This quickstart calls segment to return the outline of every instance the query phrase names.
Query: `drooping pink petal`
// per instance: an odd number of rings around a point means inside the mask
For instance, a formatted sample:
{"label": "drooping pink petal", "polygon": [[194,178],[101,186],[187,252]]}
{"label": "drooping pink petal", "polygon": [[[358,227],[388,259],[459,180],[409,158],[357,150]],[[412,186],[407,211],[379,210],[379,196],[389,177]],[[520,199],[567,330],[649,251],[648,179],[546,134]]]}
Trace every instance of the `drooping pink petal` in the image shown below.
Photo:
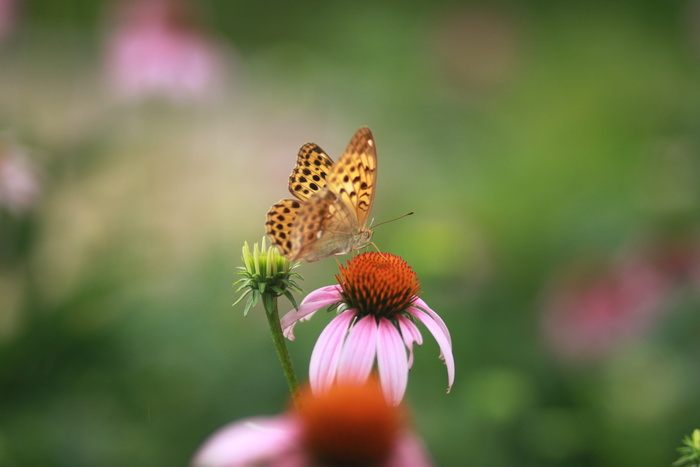
{"label": "drooping pink petal", "polygon": [[448,388],[448,394],[454,382],[454,373],[455,369],[451,343],[448,331],[445,335],[446,328],[441,326],[433,320],[433,317],[424,311],[414,307],[410,307],[406,311],[417,319],[428,328],[438,344],[441,351],[441,357],[445,362],[448,374]]}
{"label": "drooping pink petal", "polygon": [[385,318],[380,318],[378,323],[377,350],[377,362],[381,385],[385,396],[388,402],[393,405],[398,405],[401,401],[406,389],[408,378],[408,363],[405,344],[397,329],[392,322]]}
{"label": "drooping pink petal", "polygon": [[414,434],[407,430],[400,435],[396,446],[392,455],[387,463],[387,467],[432,467],[433,464],[429,456],[420,439]]}
{"label": "drooping pink petal", "polygon": [[442,331],[445,336],[446,336],[451,348],[452,344],[450,333],[446,325],[440,316],[427,305],[421,298],[417,297],[413,302],[414,306],[420,309],[426,313],[438,324]]}
{"label": "drooping pink petal", "polygon": [[317,394],[325,392],[332,384],[335,378],[342,349],[345,339],[346,334],[356,314],[355,310],[350,309],[345,311],[334,318],[325,328],[320,335],[313,349],[310,361],[309,372],[309,378],[312,391]]}
{"label": "drooping pink petal", "polygon": [[374,316],[368,315],[356,322],[351,329],[343,347],[340,361],[338,367],[337,377],[339,381],[346,383],[351,383],[360,384],[365,382],[369,376],[373,366],[376,353],[377,341],[377,324]]}
{"label": "drooping pink petal", "polygon": [[192,463],[193,467],[229,467],[255,465],[262,462],[269,462],[278,457],[286,456],[299,449],[298,441],[300,427],[296,418],[288,416],[258,417],[242,420],[224,427],[209,438],[195,455]]}
{"label": "drooping pink petal", "polygon": [[413,346],[414,342],[421,346],[423,341],[419,330],[411,320],[406,317],[401,315],[396,316],[404,343],[407,348],[409,353],[408,360],[408,368],[411,369],[413,362]]}
{"label": "drooping pink petal", "polygon": [[285,314],[280,320],[284,336],[290,340],[294,340],[293,329],[294,325],[299,321],[304,321],[310,319],[315,312],[324,307],[338,302],[342,300],[340,287],[336,285],[322,287],[308,294],[300,304],[298,310],[294,309]]}

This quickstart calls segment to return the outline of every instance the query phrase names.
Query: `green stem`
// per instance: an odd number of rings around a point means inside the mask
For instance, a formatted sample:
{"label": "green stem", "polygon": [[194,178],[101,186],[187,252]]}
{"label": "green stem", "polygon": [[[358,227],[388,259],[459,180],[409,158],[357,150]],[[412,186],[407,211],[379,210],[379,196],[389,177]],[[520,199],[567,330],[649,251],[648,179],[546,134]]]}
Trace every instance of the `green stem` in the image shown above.
{"label": "green stem", "polygon": [[293,399],[296,406],[299,390],[299,386],[288,350],[286,345],[281,326],[277,304],[277,297],[272,297],[271,300],[263,300],[267,318],[274,344]]}

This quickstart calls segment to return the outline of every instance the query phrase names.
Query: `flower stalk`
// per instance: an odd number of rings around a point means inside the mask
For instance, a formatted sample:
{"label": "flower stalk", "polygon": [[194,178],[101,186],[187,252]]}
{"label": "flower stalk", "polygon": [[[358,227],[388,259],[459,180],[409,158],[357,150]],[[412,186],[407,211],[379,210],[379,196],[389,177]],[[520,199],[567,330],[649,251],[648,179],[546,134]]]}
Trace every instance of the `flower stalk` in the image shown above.
{"label": "flower stalk", "polygon": [[284,295],[297,308],[292,292],[303,292],[293,279],[302,279],[300,275],[291,271],[298,265],[292,263],[287,259],[281,256],[275,247],[266,247],[265,237],[260,246],[255,242],[252,252],[247,242],[244,243],[242,254],[243,266],[237,274],[245,277],[233,284],[239,286],[236,292],[243,292],[233,305],[237,304],[247,297],[244,309],[244,317],[260,301],[262,301],[274,345],[292,396],[296,404],[299,391],[299,385],[283,334],[278,311],[278,297]]}
{"label": "flower stalk", "polygon": [[272,338],[281,366],[289,387],[290,392],[296,405],[299,392],[299,384],[297,380],[294,368],[286,345],[281,326],[277,303],[277,296],[268,301],[263,301]]}

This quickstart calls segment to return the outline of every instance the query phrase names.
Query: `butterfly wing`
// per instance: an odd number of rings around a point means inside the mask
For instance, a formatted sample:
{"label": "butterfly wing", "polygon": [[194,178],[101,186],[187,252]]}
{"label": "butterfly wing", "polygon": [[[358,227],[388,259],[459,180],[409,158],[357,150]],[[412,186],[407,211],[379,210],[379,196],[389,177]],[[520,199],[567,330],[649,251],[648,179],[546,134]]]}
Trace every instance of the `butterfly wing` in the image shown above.
{"label": "butterfly wing", "polygon": [[292,253],[296,258],[314,261],[333,254],[345,254],[367,242],[371,236],[371,231],[365,228],[373,202],[376,182],[376,149],[371,131],[367,128],[362,128],[355,133],[342,157],[331,167],[326,179],[326,187],[310,196],[306,203],[302,205],[292,226],[293,237],[292,244],[300,247]]}
{"label": "butterfly wing", "polygon": [[374,199],[376,176],[376,149],[371,131],[365,127],[356,132],[343,155],[336,164],[315,143],[307,143],[300,149],[296,165],[289,179],[289,190],[300,200],[285,199],[272,206],[267,216],[266,228],[268,236],[284,256],[293,260],[315,261],[334,254],[345,254],[370,240],[371,231],[365,227]]}
{"label": "butterfly wing", "polygon": [[266,223],[265,223],[267,235],[283,256],[288,257],[292,254],[293,247],[295,246],[292,233],[293,223],[302,204],[299,200],[293,199],[282,199],[271,207],[267,214]]}
{"label": "butterfly wing", "polygon": [[333,164],[332,160],[317,144],[309,142],[302,146],[299,151],[296,164],[289,178],[289,191],[299,199],[283,199],[271,207],[267,214],[266,223],[265,222],[267,234],[271,241],[280,251],[283,256],[292,257],[298,254],[300,246],[297,238],[293,240],[292,228],[294,220],[297,216],[298,211],[309,197],[325,186],[328,172]]}
{"label": "butterfly wing", "polygon": [[[338,203],[342,203],[353,212],[356,221],[352,223],[356,228],[355,233],[365,228],[374,200],[377,171],[377,160],[375,142],[372,134],[369,128],[363,127],[356,132],[343,155],[331,168],[326,178],[326,185],[330,191],[336,194]],[[343,213],[343,208],[337,210]]]}
{"label": "butterfly wing", "polygon": [[300,148],[297,159],[296,165],[289,178],[289,189],[291,193],[302,201],[306,201],[312,194],[317,192],[326,185],[326,178],[328,173],[333,165],[331,158],[315,143],[307,143]]}
{"label": "butterfly wing", "polygon": [[301,207],[298,211],[291,228],[292,234],[291,240],[292,248],[290,256],[291,260],[299,260],[316,261],[332,254],[336,246],[337,240],[332,233],[324,228],[333,216],[332,207],[336,201],[336,196],[325,188],[310,197]]}

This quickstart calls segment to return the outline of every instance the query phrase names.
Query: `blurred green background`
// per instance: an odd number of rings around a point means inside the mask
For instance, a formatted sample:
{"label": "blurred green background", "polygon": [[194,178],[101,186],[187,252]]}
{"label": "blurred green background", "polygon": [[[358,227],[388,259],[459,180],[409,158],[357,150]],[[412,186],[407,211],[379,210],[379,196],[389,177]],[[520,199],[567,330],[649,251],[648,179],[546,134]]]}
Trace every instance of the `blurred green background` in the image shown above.
{"label": "blurred green background", "polygon": [[[373,216],[380,222],[414,210],[416,215],[378,228],[373,239],[382,250],[401,255],[421,278],[424,300],[445,319],[453,337],[457,379],[449,396],[437,346],[424,329],[425,345],[417,349],[406,398],[415,426],[438,466],[669,466],[683,437],[700,425],[699,255],[700,183],[700,1],[561,2],[553,1],[487,2],[233,2],[218,0],[195,2],[106,2],[1,1],[0,10],[0,466],[184,466],[207,435],[236,418],[284,411],[288,394],[260,308],[243,317],[232,288],[243,242],[261,240],[268,206],[288,195],[286,183],[300,145],[312,140],[337,159],[357,127],[372,128],[379,152],[379,181]],[[290,349],[300,377],[305,380],[312,344],[330,317],[321,315],[300,327]],[[301,265],[305,291],[334,283],[335,260]],[[651,274],[653,287],[638,286],[632,262]],[[557,308],[549,297],[571,289],[574,297]],[[145,58],[120,43],[131,34]],[[157,59],[164,62],[148,76],[147,64]],[[180,83],[178,75],[202,71]]]}

